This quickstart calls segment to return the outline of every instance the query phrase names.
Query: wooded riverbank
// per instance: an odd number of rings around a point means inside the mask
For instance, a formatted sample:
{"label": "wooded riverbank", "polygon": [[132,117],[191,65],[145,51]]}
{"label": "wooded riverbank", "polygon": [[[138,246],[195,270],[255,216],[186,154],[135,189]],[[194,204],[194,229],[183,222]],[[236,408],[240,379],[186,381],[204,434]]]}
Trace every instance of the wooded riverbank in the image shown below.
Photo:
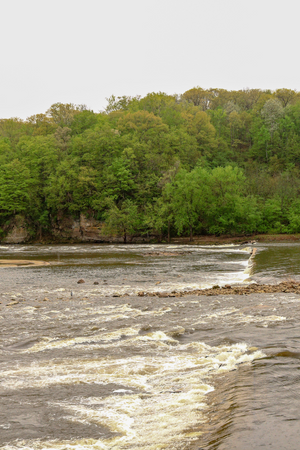
{"label": "wooded riverbank", "polygon": [[55,103],[45,112],[22,120],[15,118],[0,120],[0,243],[32,242],[134,242],[169,241],[179,235],[193,239],[193,235],[218,236],[250,236],[258,234],[291,234],[300,232],[300,93],[288,89],[227,91],[222,89],[202,89],[198,86],[180,95],[167,95],[163,93],[151,93],[143,97],[110,97],[105,111],[96,113],[81,105]]}

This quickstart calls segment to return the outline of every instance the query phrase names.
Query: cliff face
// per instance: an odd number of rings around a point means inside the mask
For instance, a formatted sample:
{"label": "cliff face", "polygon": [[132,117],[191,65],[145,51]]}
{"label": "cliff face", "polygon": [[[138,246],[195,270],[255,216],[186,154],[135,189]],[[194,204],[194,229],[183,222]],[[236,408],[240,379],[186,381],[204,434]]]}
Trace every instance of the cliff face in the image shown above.
{"label": "cliff face", "polygon": [[29,229],[28,231],[27,225],[23,217],[17,216],[9,226],[3,231],[6,231],[6,235],[4,238],[0,239],[0,243],[7,244],[14,244],[23,243],[27,242],[30,238]]}
{"label": "cliff face", "polygon": [[[92,218],[88,218],[83,214],[81,214],[79,219],[75,219],[69,216],[61,216],[53,223],[51,229],[47,235],[47,239],[43,235],[39,237],[38,234],[33,236],[29,231],[29,227],[24,218],[15,219],[5,228],[6,235],[2,239],[0,236],[0,244],[16,244],[30,242],[37,242],[52,241],[57,243],[60,242],[79,242],[86,243],[91,242],[108,243],[112,242],[121,243],[123,242],[123,236],[110,236],[103,233],[103,223]],[[141,236],[128,236],[128,242],[146,242],[151,239]]]}
{"label": "cliff face", "polygon": [[103,234],[102,230],[103,224],[99,222],[92,218],[88,218],[82,213],[79,220],[71,217],[66,217],[58,218],[51,231],[54,237],[58,240],[61,238],[67,240],[82,242],[110,242],[111,238]]}

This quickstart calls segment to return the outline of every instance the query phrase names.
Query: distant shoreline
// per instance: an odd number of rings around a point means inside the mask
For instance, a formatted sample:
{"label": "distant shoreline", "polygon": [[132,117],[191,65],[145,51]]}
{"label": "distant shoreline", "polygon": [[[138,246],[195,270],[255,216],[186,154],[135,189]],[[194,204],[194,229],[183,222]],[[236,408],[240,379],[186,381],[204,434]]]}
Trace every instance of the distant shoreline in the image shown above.
{"label": "distant shoreline", "polygon": [[136,236],[132,241],[128,240],[125,244],[122,239],[118,240],[118,237],[111,236],[111,240],[103,241],[96,240],[84,241],[73,239],[68,240],[64,239],[45,239],[22,242],[0,242],[0,250],[2,245],[4,246],[17,245],[78,245],[82,244],[87,245],[100,244],[107,245],[112,244],[117,245],[163,244],[164,245],[176,244],[195,245],[224,245],[228,244],[245,245],[251,245],[259,242],[263,243],[274,242],[288,242],[286,243],[300,242],[300,234],[256,234],[258,235],[244,236],[233,236],[223,235],[219,236],[211,235],[194,235],[192,242],[188,236],[183,237],[181,236],[172,237],[168,243],[166,239],[160,241],[157,239],[145,239],[144,241],[141,235],[137,240]]}
{"label": "distant shoreline", "polygon": [[260,235],[244,236],[230,236],[226,235],[222,236],[194,236],[193,241],[190,241],[188,237],[176,237],[172,238],[170,243],[179,243],[186,244],[190,243],[192,244],[209,245],[228,244],[251,245],[260,242],[289,242],[291,243],[299,241],[300,243],[300,234],[258,234]]}

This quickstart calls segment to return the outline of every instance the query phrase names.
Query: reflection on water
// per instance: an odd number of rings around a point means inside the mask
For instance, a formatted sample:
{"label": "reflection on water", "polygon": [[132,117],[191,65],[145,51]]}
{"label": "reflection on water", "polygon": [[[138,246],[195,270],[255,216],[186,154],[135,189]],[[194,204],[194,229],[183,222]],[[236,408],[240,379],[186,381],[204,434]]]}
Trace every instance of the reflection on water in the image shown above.
{"label": "reflection on water", "polygon": [[255,258],[254,274],[263,282],[268,282],[272,283],[277,282],[279,278],[300,280],[300,244],[296,243],[293,244],[277,243],[275,244],[269,244],[265,245],[261,244],[258,246],[258,252]]}
{"label": "reflection on water", "polygon": [[[263,294],[200,297],[189,295],[178,298],[137,297],[133,293],[142,290],[188,290],[195,285],[199,286],[243,280],[250,275],[245,272],[254,260],[253,277],[257,280],[291,276],[290,270],[297,261],[299,246],[260,245],[253,261],[249,259],[249,251],[237,246],[225,247],[171,246],[112,246],[86,245],[82,246],[32,246],[0,248],[0,259],[46,260],[50,266],[2,268],[0,272],[0,449],[79,449],[152,450],[235,449],[244,450],[267,448],[295,450],[299,448],[300,353],[299,340],[300,298],[295,294]],[[113,292],[131,294],[123,297],[110,297]],[[85,283],[77,285],[78,278],[85,278]]]}

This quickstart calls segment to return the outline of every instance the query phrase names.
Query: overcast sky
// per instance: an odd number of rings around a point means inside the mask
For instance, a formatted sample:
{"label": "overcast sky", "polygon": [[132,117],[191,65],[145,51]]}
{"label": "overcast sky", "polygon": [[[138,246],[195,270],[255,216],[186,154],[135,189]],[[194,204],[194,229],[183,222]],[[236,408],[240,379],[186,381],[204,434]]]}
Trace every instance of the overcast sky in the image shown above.
{"label": "overcast sky", "polygon": [[300,90],[299,33],[300,2],[287,0],[82,0],[1,0],[1,25],[0,118],[19,117],[24,119],[33,114],[44,112],[54,102],[85,104],[96,112],[105,108],[105,98],[111,95],[145,95],[150,92],[182,93],[195,86],[232,89],[255,88],[267,88],[274,89],[284,87]]}

